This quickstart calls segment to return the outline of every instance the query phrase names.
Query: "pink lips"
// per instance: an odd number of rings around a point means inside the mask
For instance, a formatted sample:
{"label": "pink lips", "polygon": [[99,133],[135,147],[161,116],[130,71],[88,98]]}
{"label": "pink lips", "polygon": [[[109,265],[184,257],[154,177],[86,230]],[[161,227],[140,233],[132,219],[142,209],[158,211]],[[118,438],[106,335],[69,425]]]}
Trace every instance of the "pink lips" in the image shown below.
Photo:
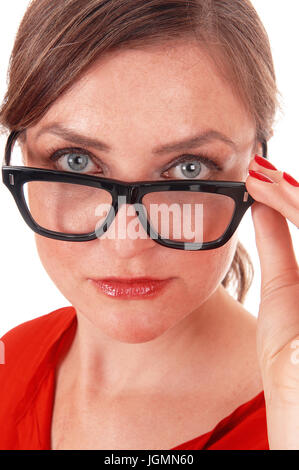
{"label": "pink lips", "polygon": [[109,296],[115,297],[128,298],[135,298],[135,299],[148,297],[152,297],[159,293],[170,281],[172,279],[158,280],[151,279],[145,278],[141,278],[137,279],[109,279],[93,280],[93,283],[104,293]]}

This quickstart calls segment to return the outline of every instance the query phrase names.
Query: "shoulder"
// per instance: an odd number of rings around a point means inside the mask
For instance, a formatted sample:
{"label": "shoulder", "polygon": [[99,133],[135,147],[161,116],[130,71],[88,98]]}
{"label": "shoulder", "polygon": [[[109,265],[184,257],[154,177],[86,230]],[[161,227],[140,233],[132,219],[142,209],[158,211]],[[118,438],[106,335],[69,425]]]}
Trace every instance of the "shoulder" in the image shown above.
{"label": "shoulder", "polygon": [[4,345],[5,359],[5,365],[8,364],[12,365],[12,359],[14,363],[17,358],[24,358],[35,349],[34,346],[38,346],[38,349],[44,348],[64,330],[74,318],[76,314],[75,309],[71,307],[63,307],[47,314],[25,322],[11,329],[1,337],[1,340]]}
{"label": "shoulder", "polygon": [[16,403],[24,394],[27,385],[37,373],[39,373],[45,366],[50,364],[53,352],[59,343],[59,340],[72,324],[76,316],[76,312],[74,308],[70,306],[68,307],[63,307],[52,312],[21,324],[8,331],[1,339],[2,350],[4,357],[0,366],[0,415],[2,407],[11,403]]}
{"label": "shoulder", "polygon": [[262,390],[258,395],[240,406],[218,424],[213,431],[206,444],[206,448],[213,449],[242,450],[269,450],[267,431],[266,408],[264,394]]}
{"label": "shoulder", "polygon": [[39,363],[53,343],[60,337],[74,319],[76,313],[74,307],[63,307],[47,314],[21,324],[15,327],[2,336],[2,348],[4,355],[4,363],[0,368],[0,378],[3,373],[8,374],[14,372],[21,367],[26,369],[33,368]]}

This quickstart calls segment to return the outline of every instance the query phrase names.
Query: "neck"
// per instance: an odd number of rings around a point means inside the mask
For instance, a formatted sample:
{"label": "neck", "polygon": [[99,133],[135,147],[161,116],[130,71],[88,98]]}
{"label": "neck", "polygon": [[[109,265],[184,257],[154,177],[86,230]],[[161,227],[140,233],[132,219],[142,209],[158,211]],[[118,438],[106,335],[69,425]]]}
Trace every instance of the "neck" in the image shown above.
{"label": "neck", "polygon": [[105,335],[81,312],[76,309],[78,322],[76,335],[65,361],[61,364],[62,374],[71,386],[78,389],[81,397],[91,398],[100,393],[112,398],[128,393],[148,392],[152,391],[157,392],[171,389],[178,393],[194,387],[194,372],[197,378],[196,383],[202,385],[210,376],[207,372],[207,366],[210,370],[224,366],[219,361],[219,348],[227,348],[227,335],[232,336],[232,328],[230,312],[236,309],[236,302],[221,285],[220,285],[204,304],[192,312],[177,324],[155,339],[144,343],[127,343],[118,341]]}

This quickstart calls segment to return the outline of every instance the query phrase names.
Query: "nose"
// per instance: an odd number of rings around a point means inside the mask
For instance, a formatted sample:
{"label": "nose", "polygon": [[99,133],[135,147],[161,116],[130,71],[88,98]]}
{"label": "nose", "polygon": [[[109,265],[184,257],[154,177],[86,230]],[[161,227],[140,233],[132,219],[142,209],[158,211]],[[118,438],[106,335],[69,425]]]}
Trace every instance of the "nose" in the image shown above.
{"label": "nose", "polygon": [[142,252],[158,246],[158,245],[147,233],[140,221],[136,213],[137,208],[136,208],[131,204],[122,203],[113,221],[105,233],[98,239],[104,248],[118,258],[130,258],[136,256]]}

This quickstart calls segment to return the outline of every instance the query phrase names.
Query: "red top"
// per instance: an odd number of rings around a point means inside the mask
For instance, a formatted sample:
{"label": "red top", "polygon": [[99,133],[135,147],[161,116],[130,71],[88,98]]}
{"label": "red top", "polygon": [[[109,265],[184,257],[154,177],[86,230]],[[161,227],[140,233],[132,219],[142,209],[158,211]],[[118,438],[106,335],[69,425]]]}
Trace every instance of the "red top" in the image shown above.
{"label": "red top", "polygon": [[[71,344],[76,331],[77,321],[76,312],[73,307],[63,307],[48,314],[26,322],[12,329],[1,338],[4,344],[5,354],[5,363],[0,365],[0,450],[45,450],[50,449],[51,425],[55,386],[55,368]],[[264,395],[262,391],[255,397],[239,407],[231,414],[219,422],[215,428],[202,435],[170,449],[183,450],[219,449],[232,450],[268,450],[266,419]]]}

